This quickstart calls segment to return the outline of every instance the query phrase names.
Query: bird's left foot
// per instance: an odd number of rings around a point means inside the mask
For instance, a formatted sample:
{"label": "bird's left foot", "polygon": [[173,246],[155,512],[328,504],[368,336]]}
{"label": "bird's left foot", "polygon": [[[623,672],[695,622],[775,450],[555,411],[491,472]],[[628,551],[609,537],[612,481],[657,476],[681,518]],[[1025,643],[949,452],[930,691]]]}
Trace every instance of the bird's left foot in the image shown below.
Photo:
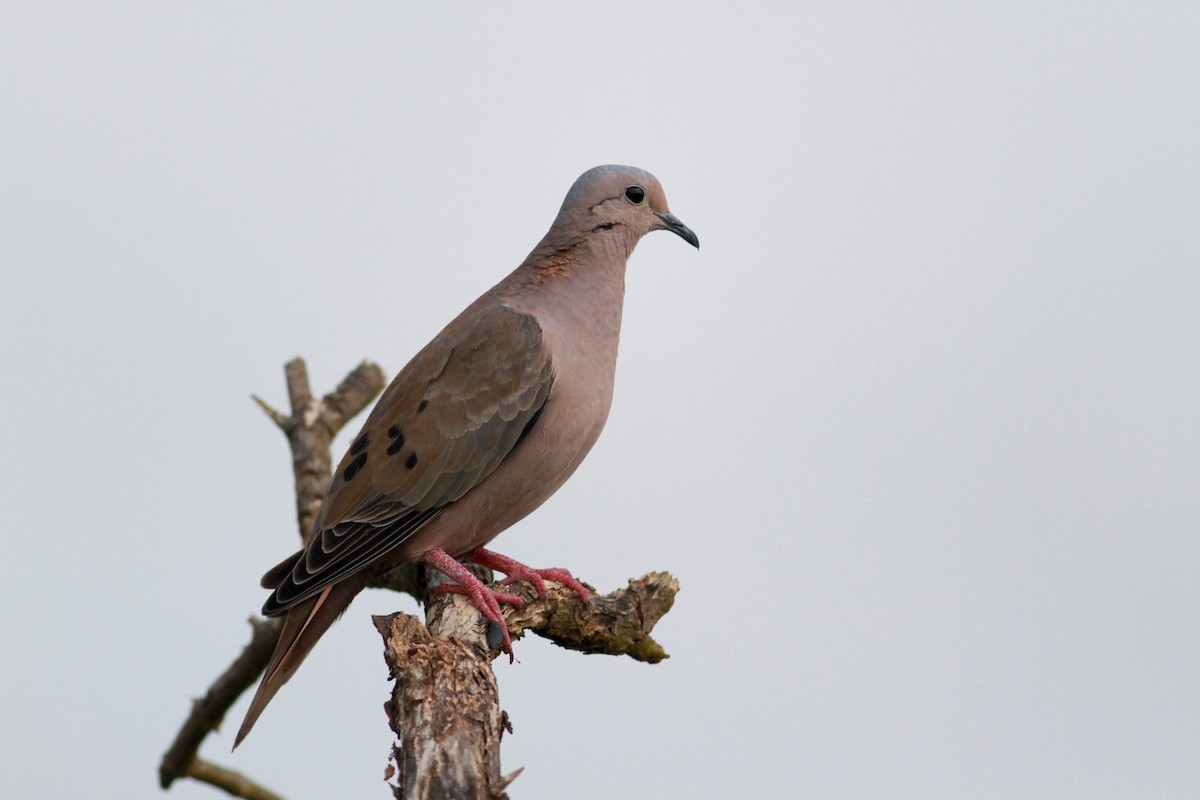
{"label": "bird's left foot", "polygon": [[585,602],[590,601],[591,593],[565,569],[555,568],[535,569],[503,555],[480,547],[467,554],[466,559],[472,562],[500,572],[506,576],[500,583],[507,586],[518,581],[525,580],[532,584],[540,597],[545,597],[547,593],[544,580],[550,580],[560,583],[578,594]]}
{"label": "bird's left foot", "polygon": [[424,559],[428,565],[452,579],[454,583],[442,584],[436,587],[433,591],[458,593],[470,597],[476,607],[486,618],[497,626],[501,635],[500,649],[509,656],[511,662],[514,658],[510,635],[500,607],[500,602],[521,607],[525,602],[521,597],[492,589],[480,581],[470,570],[443,550],[435,549],[425,554]]}

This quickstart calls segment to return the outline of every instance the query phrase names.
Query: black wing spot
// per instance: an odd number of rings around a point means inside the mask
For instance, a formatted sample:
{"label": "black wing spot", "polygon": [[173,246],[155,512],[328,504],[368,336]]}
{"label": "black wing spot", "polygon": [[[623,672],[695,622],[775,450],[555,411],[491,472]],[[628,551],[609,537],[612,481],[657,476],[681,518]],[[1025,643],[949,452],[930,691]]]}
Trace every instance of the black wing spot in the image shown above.
{"label": "black wing spot", "polygon": [[386,450],[387,454],[393,456],[397,454],[403,447],[405,442],[405,438],[401,429],[396,425],[392,425],[387,431],[387,435],[394,440],[390,446]]}
{"label": "black wing spot", "polygon": [[405,463],[405,467],[409,469],[413,469],[418,462],[418,458],[416,452],[410,454]]}
{"label": "black wing spot", "polygon": [[368,445],[369,440],[368,435],[365,431],[352,445],[350,451],[351,455],[357,455],[363,451]]}
{"label": "black wing spot", "polygon": [[351,481],[362,468],[366,464],[367,458],[366,452],[359,454],[345,469],[342,476],[345,481]]}

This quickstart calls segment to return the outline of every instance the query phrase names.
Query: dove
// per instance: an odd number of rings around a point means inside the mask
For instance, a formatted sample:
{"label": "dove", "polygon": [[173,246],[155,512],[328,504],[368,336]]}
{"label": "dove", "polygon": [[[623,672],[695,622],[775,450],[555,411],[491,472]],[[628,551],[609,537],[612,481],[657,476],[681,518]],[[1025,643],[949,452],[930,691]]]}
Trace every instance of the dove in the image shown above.
{"label": "dove", "polygon": [[586,170],[572,185],[551,227],[523,263],[459,314],[393,378],[336,468],[307,546],[266,573],[261,584],[272,591],[262,610],[267,617],[284,617],[280,638],[234,743],[240,745],[267,705],[328,628],[370,582],[388,570],[419,559],[453,580],[442,588],[469,595],[484,617],[500,625],[503,651],[512,658],[511,643],[499,603],[521,603],[520,598],[485,586],[461,563],[460,558],[505,573],[503,584],[525,579],[543,596],[545,579],[563,583],[588,600],[589,592],[564,569],[533,569],[483,547],[496,536],[538,508],[571,476],[600,436],[612,403],[627,261],[641,237],[654,230],[670,230],[698,249],[698,237],[670,212],[659,180],[636,167],[609,165]]}

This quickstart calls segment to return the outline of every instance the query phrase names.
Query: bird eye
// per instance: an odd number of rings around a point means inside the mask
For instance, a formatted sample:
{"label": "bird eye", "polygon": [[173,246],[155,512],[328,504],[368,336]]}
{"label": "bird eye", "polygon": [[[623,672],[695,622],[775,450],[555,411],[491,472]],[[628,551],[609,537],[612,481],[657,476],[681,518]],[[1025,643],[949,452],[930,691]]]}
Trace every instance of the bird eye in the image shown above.
{"label": "bird eye", "polygon": [[630,202],[636,205],[642,203],[645,198],[645,190],[640,186],[634,185],[626,188],[624,192],[625,198]]}

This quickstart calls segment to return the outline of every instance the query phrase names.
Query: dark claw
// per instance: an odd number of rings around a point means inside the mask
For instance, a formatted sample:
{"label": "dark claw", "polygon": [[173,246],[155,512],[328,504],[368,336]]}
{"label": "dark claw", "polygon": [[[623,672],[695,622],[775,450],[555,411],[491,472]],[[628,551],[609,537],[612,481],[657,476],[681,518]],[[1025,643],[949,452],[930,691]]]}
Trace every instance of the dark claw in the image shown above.
{"label": "dark claw", "polygon": [[502,647],[504,638],[502,625],[494,620],[488,619],[487,623],[486,640],[489,648],[494,650]]}

